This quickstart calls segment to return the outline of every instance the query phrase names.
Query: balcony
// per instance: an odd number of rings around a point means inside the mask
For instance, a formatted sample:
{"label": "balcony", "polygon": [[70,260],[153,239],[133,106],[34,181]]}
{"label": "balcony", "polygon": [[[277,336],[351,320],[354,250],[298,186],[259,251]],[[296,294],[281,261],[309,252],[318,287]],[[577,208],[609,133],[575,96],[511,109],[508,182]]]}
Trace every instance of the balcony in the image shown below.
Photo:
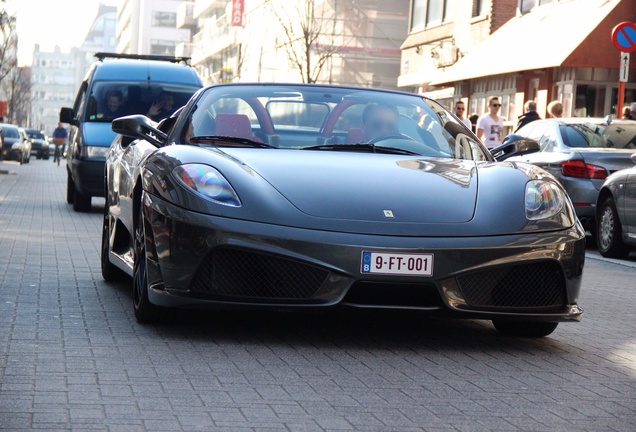
{"label": "balcony", "polygon": [[230,0],[196,0],[193,15],[195,19],[209,17],[213,11],[220,11],[219,15],[220,14],[224,13],[226,7]]}
{"label": "balcony", "polygon": [[200,32],[193,36],[192,64],[197,64],[208,58],[212,58],[220,55],[221,51],[235,43],[235,33],[230,28],[227,22],[227,17],[224,15],[217,19],[212,18],[201,20]]}
{"label": "balcony", "polygon": [[187,29],[194,30],[197,26],[197,21],[194,17],[195,2],[184,2],[178,6],[177,11],[177,28],[182,29]]}
{"label": "balcony", "polygon": [[193,49],[194,44],[190,42],[182,42],[175,46],[175,56],[178,57],[192,57]]}

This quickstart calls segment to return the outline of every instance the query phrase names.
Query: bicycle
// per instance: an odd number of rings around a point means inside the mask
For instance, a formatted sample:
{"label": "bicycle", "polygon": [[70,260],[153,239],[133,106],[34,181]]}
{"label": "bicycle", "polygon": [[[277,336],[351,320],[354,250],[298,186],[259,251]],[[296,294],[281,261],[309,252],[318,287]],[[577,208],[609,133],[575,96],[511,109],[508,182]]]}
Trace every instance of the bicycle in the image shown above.
{"label": "bicycle", "polygon": [[55,145],[54,155],[53,160],[54,164],[56,161],[58,166],[59,166],[62,155],[62,150],[61,152],[62,145]]}

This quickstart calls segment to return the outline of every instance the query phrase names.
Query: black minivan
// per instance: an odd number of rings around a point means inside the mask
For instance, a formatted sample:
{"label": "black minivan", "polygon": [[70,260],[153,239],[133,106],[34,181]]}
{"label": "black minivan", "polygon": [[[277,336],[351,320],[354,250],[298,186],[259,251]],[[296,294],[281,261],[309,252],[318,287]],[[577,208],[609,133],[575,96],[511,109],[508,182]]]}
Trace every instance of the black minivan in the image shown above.
{"label": "black minivan", "polygon": [[68,138],[67,161],[67,203],[72,204],[75,211],[86,212],[91,210],[91,197],[104,197],[104,169],[105,159],[111,144],[116,135],[111,128],[112,119],[131,114],[143,114],[156,121],[168,116],[184,105],[197,90],[202,87],[202,82],[195,69],[189,65],[189,58],[164,56],[105,53],[98,53],[94,56],[99,60],[91,66],[82,83],[75,100],[73,108],[62,108],[60,112],[60,121],[71,125]]}

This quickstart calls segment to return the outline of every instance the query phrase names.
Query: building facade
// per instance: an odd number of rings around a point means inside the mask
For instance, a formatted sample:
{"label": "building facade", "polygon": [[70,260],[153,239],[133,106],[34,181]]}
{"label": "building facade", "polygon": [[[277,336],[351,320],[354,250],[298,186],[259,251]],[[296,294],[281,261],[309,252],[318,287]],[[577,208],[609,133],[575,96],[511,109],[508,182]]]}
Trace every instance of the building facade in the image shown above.
{"label": "building facade", "polygon": [[64,106],[72,106],[75,97],[82,81],[90,65],[95,61],[94,54],[101,51],[114,51],[116,44],[115,34],[116,14],[116,8],[100,4],[97,13],[81,47],[72,49],[68,52],[62,52],[58,46],[51,52],[40,51],[39,44],[35,46],[31,71],[31,117],[29,123],[31,127],[43,130],[50,135],[58,123],[60,108]]}
{"label": "building facade", "polygon": [[31,88],[32,100],[30,126],[34,128],[42,130],[51,135],[59,120],[59,114],[61,106],[72,106],[77,89],[74,79],[76,63],[78,56],[78,49],[74,48],[67,52],[61,51],[60,47],[56,46],[53,52],[40,51],[40,47],[36,44],[34,50],[31,71]]}
{"label": "building facade", "polygon": [[[622,21],[636,22],[636,3],[632,0],[517,0],[514,16],[476,45],[452,65],[439,69],[428,83],[428,90],[449,92],[449,101],[463,99],[469,108],[469,113],[483,114],[486,110],[486,99],[491,96],[498,96],[502,102],[501,115],[506,118],[505,125],[508,131],[514,127],[526,100],[537,101],[539,116],[545,117],[548,103],[553,100],[560,100],[564,106],[564,116],[588,117],[621,116],[617,111],[620,53],[613,45],[611,35],[613,28]],[[636,81],[633,75],[626,84],[625,102],[636,102]],[[628,68],[635,67],[633,58]]]}
{"label": "building facade", "polygon": [[193,39],[177,48],[178,53],[191,53],[192,61],[206,84],[227,81],[242,81],[313,82],[395,88],[399,71],[400,47],[406,36],[404,26],[408,16],[408,3],[373,0],[313,0],[305,2],[292,2],[280,0],[198,0],[182,5],[178,17],[179,26],[193,30]]}
{"label": "building facade", "polygon": [[177,44],[190,41],[190,30],[186,28],[177,28],[177,10],[184,0],[121,0],[117,10],[117,22],[116,33],[118,53],[152,55],[163,55],[174,56]]}
{"label": "building facade", "polygon": [[[400,74],[397,85],[404,90],[417,92],[433,98],[450,107],[453,103],[462,98],[462,93],[456,94],[454,86],[432,86],[431,84],[439,74],[455,64],[516,14],[518,0],[410,0],[410,12],[408,24],[408,36],[401,47],[402,52]],[[501,51],[492,53],[490,59],[485,57],[484,61],[495,62],[506,53]]]}

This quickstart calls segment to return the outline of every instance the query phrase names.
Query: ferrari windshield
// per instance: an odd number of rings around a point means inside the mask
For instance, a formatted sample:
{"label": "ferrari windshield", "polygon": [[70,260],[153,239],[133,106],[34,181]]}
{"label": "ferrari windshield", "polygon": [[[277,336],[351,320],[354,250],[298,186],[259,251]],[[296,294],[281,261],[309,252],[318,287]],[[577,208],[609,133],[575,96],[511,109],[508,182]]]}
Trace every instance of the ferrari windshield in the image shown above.
{"label": "ferrari windshield", "polygon": [[[490,160],[489,154],[468,129],[438,103],[420,96],[388,91],[334,86],[306,85],[238,84],[213,86],[202,92],[188,116],[181,138],[182,142],[200,145],[235,146],[240,138],[242,147],[251,142],[254,147],[294,149],[316,151],[348,151],[415,155],[476,160]],[[234,138],[223,142],[222,137]]]}

